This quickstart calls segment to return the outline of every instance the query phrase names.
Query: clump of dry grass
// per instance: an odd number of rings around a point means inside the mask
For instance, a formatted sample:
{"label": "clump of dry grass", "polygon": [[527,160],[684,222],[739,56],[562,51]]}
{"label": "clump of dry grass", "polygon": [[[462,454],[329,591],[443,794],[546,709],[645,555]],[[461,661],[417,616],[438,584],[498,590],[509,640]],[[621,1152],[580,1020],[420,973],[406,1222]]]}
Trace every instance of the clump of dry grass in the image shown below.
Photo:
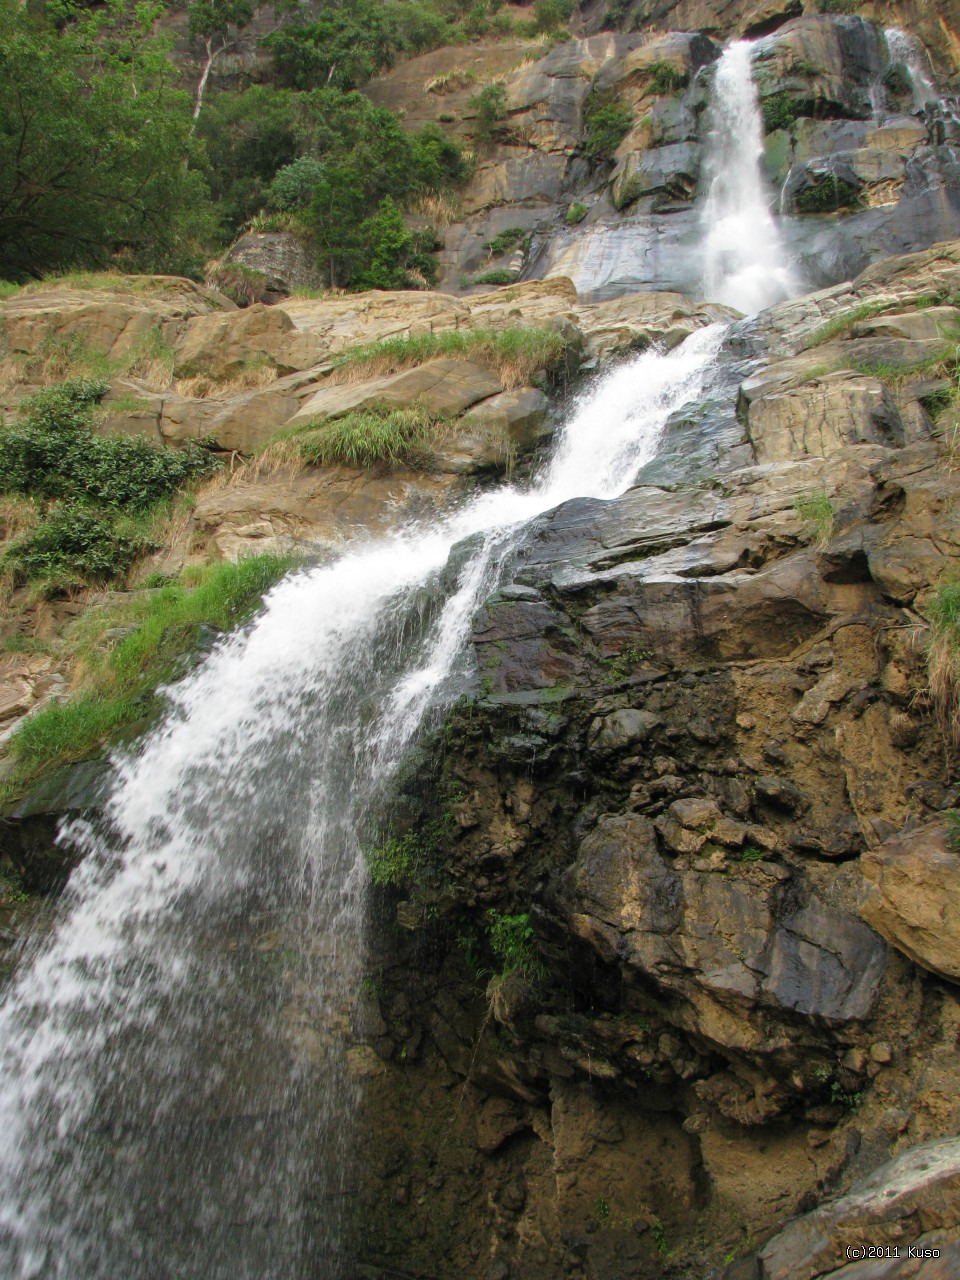
{"label": "clump of dry grass", "polygon": [[413,215],[428,220],[434,227],[443,228],[463,220],[464,215],[461,198],[457,192],[442,191],[418,195],[410,204],[410,211]]}
{"label": "clump of dry grass", "polygon": [[940,584],[928,608],[929,635],[926,654],[929,691],[946,740],[954,747],[960,746],[960,579],[954,579]]}
{"label": "clump of dry grass", "polygon": [[229,395],[243,391],[266,387],[278,379],[278,371],[266,356],[260,355],[246,361],[230,378],[216,379],[204,374],[192,375],[176,379],[173,385],[178,395],[190,399],[203,399]]}
{"label": "clump of dry grass", "polygon": [[170,385],[174,366],[174,351],[163,335],[162,325],[157,324],[137,340],[121,356],[111,357],[92,347],[81,335],[75,334],[60,338],[51,337],[44,341],[33,356],[9,354],[0,365],[0,390],[9,390],[15,386],[27,383],[46,386],[76,379],[91,379],[109,382],[118,377],[134,376],[153,390],[161,390]]}

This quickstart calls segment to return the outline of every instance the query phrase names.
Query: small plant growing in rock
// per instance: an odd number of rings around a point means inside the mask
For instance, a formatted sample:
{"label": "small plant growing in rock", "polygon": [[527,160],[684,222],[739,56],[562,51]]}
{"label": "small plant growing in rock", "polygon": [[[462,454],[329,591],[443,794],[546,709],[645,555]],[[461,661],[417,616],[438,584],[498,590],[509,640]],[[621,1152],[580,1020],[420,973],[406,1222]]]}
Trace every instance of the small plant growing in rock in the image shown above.
{"label": "small plant growing in rock", "polygon": [[960,851],[960,810],[950,810],[943,815],[947,826],[947,834],[946,841],[949,846],[955,850]]}
{"label": "small plant growing in rock", "polygon": [[618,146],[631,127],[633,117],[630,109],[617,101],[604,101],[592,93],[585,108],[584,152],[591,161],[599,163],[610,159]]}
{"label": "small plant growing in rock", "polygon": [[599,1221],[603,1222],[610,1218],[610,1213],[609,1204],[603,1196],[597,1198],[595,1209],[596,1215]]}
{"label": "small plant growing in rock", "polygon": [[532,981],[542,978],[546,972],[538,956],[534,932],[527,913],[508,915],[502,914],[490,907],[487,914],[488,919],[487,932],[491,949],[501,964],[500,978],[515,972]]}
{"label": "small plant growing in rock", "polygon": [[835,514],[835,510],[826,491],[820,490],[801,495],[794,501],[794,511],[806,523],[811,526],[818,546],[825,546],[832,536]]}
{"label": "small plant growing in rock", "polygon": [[650,77],[649,86],[652,92],[658,95],[664,95],[676,92],[685,86],[688,78],[686,73],[682,70],[665,61],[656,61],[647,69]]}
{"label": "small plant growing in rock", "polygon": [[658,1252],[663,1259],[667,1256],[668,1250],[666,1240],[665,1229],[661,1220],[657,1219],[653,1224],[653,1238]]}
{"label": "small plant growing in rock", "polygon": [[568,207],[564,216],[564,221],[567,226],[574,226],[583,221],[589,211],[588,206],[581,202],[575,202]]}
{"label": "small plant growing in rock", "polygon": [[486,86],[468,100],[468,107],[474,114],[473,136],[478,143],[487,144],[493,141],[500,131],[500,126],[506,117],[507,94],[504,85],[494,83]]}
{"label": "small plant growing in rock", "polygon": [[741,851],[740,856],[741,861],[746,862],[752,862],[764,859],[767,855],[766,851],[754,845],[745,845]]}

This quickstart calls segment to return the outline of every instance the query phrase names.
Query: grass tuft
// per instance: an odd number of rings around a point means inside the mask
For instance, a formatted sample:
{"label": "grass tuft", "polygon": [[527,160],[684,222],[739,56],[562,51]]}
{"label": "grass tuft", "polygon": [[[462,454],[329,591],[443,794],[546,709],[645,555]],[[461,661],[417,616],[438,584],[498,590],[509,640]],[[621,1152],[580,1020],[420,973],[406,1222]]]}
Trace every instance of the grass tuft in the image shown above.
{"label": "grass tuft", "polygon": [[822,490],[801,495],[794,501],[794,510],[799,517],[812,528],[817,546],[823,547],[829,542],[832,535],[835,516],[835,510],[826,491]]}
{"label": "grass tuft", "polygon": [[[76,694],[66,703],[54,703],[25,718],[9,740],[9,752],[17,767],[13,786],[22,790],[36,775],[60,763],[88,758],[123,728],[142,721],[159,711],[158,686],[182,674],[185,656],[195,650],[205,629],[227,630],[241,624],[258,606],[264,594],[294,563],[287,557],[264,555],[231,564],[198,567],[155,592],[135,593],[123,605],[89,610],[74,626],[65,643],[75,668]],[[109,632],[131,630],[111,646]]]}
{"label": "grass tuft", "polygon": [[821,325],[814,333],[806,345],[807,350],[824,344],[846,333],[861,321],[894,309],[898,304],[890,299],[882,302],[865,303]]}
{"label": "grass tuft", "polygon": [[496,330],[479,328],[387,338],[369,345],[353,348],[340,359],[338,368],[348,380],[357,380],[400,371],[438,357],[462,357],[486,366],[497,373],[506,389],[528,382],[534,373],[554,368],[562,362],[568,343],[557,329],[515,326]]}
{"label": "grass tuft", "polygon": [[960,579],[953,579],[940,584],[928,608],[928,618],[930,633],[926,655],[929,689],[945,738],[953,747],[960,746]]}
{"label": "grass tuft", "polygon": [[364,468],[380,464],[391,466],[422,462],[436,433],[438,421],[423,408],[415,407],[407,409],[375,408],[354,412],[337,419],[309,426],[297,434],[296,441],[303,465],[341,465]]}

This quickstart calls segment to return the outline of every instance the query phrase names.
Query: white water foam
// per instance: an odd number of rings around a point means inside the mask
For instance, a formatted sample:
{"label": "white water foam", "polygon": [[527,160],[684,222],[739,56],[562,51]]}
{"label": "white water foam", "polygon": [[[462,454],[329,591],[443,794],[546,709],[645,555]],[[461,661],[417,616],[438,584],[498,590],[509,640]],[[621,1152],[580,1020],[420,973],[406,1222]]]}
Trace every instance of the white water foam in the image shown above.
{"label": "white water foam", "polygon": [[927,104],[939,102],[941,94],[935,80],[927,51],[919,39],[914,35],[896,27],[885,29],[884,34],[891,62],[905,67],[910,79],[914,110],[922,110]]}
{"label": "white water foam", "polygon": [[749,315],[799,292],[800,282],[790,262],[771,207],[773,199],[762,178],[763,128],[756,87],[752,75],[752,44],[747,41],[734,41],[724,51],[716,68],[704,167],[709,190],[702,211],[704,258],[704,298],[728,304]]}

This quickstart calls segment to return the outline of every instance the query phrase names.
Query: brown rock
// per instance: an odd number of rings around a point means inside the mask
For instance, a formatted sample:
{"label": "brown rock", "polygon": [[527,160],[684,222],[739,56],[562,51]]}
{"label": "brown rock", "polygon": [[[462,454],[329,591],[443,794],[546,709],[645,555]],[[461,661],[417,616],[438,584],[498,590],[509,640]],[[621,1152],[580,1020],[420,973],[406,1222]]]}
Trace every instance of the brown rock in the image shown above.
{"label": "brown rock", "polygon": [[863,918],[895,947],[921,966],[954,981],[960,981],[960,854],[950,846],[947,827],[937,822],[897,837],[863,854],[861,860],[864,882],[860,911]]}

